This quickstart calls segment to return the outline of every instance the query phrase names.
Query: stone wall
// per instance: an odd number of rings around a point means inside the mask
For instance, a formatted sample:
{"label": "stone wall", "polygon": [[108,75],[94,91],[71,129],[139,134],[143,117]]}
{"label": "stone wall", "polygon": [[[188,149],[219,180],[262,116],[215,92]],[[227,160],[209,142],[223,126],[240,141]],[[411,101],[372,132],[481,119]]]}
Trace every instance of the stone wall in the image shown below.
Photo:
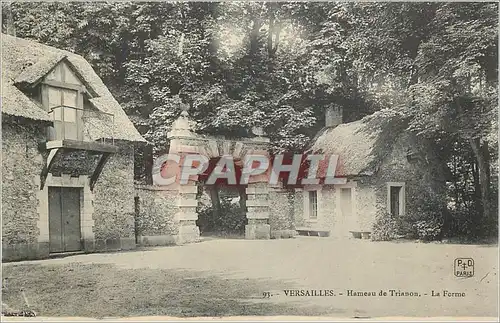
{"label": "stone wall", "polygon": [[111,156],[104,168],[94,188],[94,201],[93,199],[94,212],[93,216],[94,222],[95,250],[110,250],[131,249],[135,248],[135,227],[134,184],[134,158],[133,154],[134,150],[131,143],[115,143],[119,148],[119,152]]}
{"label": "stone wall", "polygon": [[48,244],[39,245],[37,240],[39,233],[37,225],[38,217],[38,204],[36,193],[39,189],[35,178],[42,170],[44,159],[38,148],[38,140],[43,140],[45,135],[43,126],[8,117],[3,116],[2,127],[2,234],[3,260],[28,259],[34,259],[48,254]]}
{"label": "stone wall", "polygon": [[[40,174],[46,158],[38,149],[38,144],[46,140],[44,124],[37,125],[17,119],[9,118],[2,123],[3,142],[2,149],[3,160],[2,167],[2,224],[3,260],[37,259],[47,257],[49,253],[49,244],[44,237],[40,240],[40,225],[48,225],[47,221],[40,221],[41,217],[40,213],[45,208],[40,205],[40,192],[47,192],[40,190]],[[88,252],[97,251],[122,250],[135,248],[134,214],[133,149],[131,144],[120,143],[119,152],[110,158],[96,184],[92,198],[93,202],[93,227],[94,239],[84,239],[84,250]],[[62,169],[59,175],[67,173],[67,169]]]}
{"label": "stone wall", "polygon": [[159,187],[151,186],[136,186],[136,198],[138,202],[137,209],[137,231],[139,244],[144,245],[167,245],[176,243],[179,230],[179,222],[176,218],[177,206],[176,207],[178,192],[164,190]]}
{"label": "stone wall", "polygon": [[302,189],[295,189],[293,196],[293,214],[294,224],[295,228],[302,227],[306,226],[304,216],[305,218],[304,210],[303,193]]}
{"label": "stone wall", "polygon": [[405,205],[406,213],[419,203],[418,198],[421,192],[428,189],[429,185],[425,180],[428,170],[415,165],[409,162],[407,158],[407,150],[411,145],[407,135],[402,135],[393,145],[393,149],[383,160],[375,176],[367,177],[361,177],[356,179],[358,186],[356,203],[357,201],[359,224],[359,229],[363,231],[372,231],[377,214],[383,214],[388,213],[387,206],[388,189],[386,185],[390,182],[401,182],[405,184]]}
{"label": "stone wall", "polygon": [[372,228],[377,212],[378,205],[376,195],[376,187],[372,184],[370,180],[360,179],[357,182],[357,186],[355,194],[356,212],[356,220],[357,220],[352,229],[354,231],[364,231],[371,232]]}
{"label": "stone wall", "polygon": [[334,215],[336,206],[336,201],[334,193],[335,193],[335,187],[330,185],[326,186],[325,184],[318,192],[318,223],[321,228],[333,228],[335,219]]}
{"label": "stone wall", "polygon": [[[341,187],[350,187],[354,190],[353,211],[353,216],[348,224],[342,223],[342,230],[346,231],[341,234],[349,237],[349,231],[370,231],[372,222],[376,213],[376,200],[374,187],[370,184],[366,184],[361,180],[353,181],[346,185],[334,185],[318,186],[313,188],[306,186],[304,191],[300,190],[295,195],[294,208],[296,225],[299,227],[309,228],[313,230],[318,230],[331,231],[332,236],[340,234],[335,231],[339,217],[335,216],[341,212],[338,205],[340,198],[338,195]],[[307,219],[308,214],[304,210],[305,204],[304,199],[307,198],[307,191],[312,189],[317,190],[318,204],[318,214],[317,219]]]}
{"label": "stone wall", "polygon": [[406,135],[399,138],[394,145],[394,148],[388,156],[384,160],[376,177],[373,178],[370,183],[375,188],[376,196],[377,210],[380,212],[387,212],[387,182],[405,182],[405,195],[406,213],[419,203],[418,198],[421,192],[429,189],[429,183],[425,181],[429,174],[429,170],[425,168],[419,167],[409,162],[407,158],[407,149],[410,145],[408,137]]}
{"label": "stone wall", "polygon": [[271,233],[271,238],[287,238],[295,236],[294,211],[293,201],[294,195],[294,191],[282,189],[269,189],[269,221]]}
{"label": "stone wall", "polygon": [[[297,227],[308,228],[315,230],[320,230],[324,231],[331,230],[334,221],[335,199],[335,188],[332,186],[310,185],[306,185],[303,189],[297,190],[295,196],[294,210],[296,225]],[[317,191],[317,218],[309,218],[309,191]]]}

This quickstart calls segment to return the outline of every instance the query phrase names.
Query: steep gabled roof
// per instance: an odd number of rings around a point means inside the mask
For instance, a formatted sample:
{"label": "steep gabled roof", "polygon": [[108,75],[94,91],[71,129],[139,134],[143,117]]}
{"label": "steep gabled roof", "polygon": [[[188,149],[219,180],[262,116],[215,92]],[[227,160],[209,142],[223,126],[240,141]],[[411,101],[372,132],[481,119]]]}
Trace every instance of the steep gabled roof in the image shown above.
{"label": "steep gabled roof", "polygon": [[51,69],[62,61],[67,56],[62,53],[56,53],[44,57],[38,61],[34,64],[26,68],[13,80],[15,84],[22,83],[33,84],[35,83],[49,73]]}
{"label": "steep gabled roof", "polygon": [[[372,175],[377,171],[380,164],[385,156],[391,148],[391,143],[400,134],[404,124],[403,119],[395,112],[391,110],[382,110],[357,121],[339,125],[333,128],[326,128],[322,130],[320,135],[315,140],[310,151],[314,153],[320,153],[326,155],[337,155],[339,159],[337,169],[336,176],[367,176]],[[319,174],[327,172],[320,169]]]}
{"label": "steep gabled roof", "polygon": [[60,64],[63,62],[70,67],[72,71],[76,74],[76,76],[85,86],[86,92],[93,96],[99,96],[99,95],[92,85],[87,82],[80,74],[78,70],[71,62],[65,54],[61,53],[54,54],[56,55],[46,57],[35,64],[23,70],[23,72],[14,80],[14,84],[22,88],[27,88],[36,86],[55,66]]}
{"label": "steep gabled roof", "polygon": [[139,133],[121,107],[88,62],[82,57],[73,53],[28,40],[1,34],[2,50],[3,59],[2,64],[2,113],[38,120],[46,120],[47,116],[45,111],[32,102],[30,98],[15,87],[17,86],[28,86],[34,84],[60,62],[65,59],[69,62],[71,67],[82,80],[95,97],[92,101],[100,102],[94,106],[103,112],[114,114],[115,125],[106,133],[113,133],[114,139],[144,142],[146,141]]}

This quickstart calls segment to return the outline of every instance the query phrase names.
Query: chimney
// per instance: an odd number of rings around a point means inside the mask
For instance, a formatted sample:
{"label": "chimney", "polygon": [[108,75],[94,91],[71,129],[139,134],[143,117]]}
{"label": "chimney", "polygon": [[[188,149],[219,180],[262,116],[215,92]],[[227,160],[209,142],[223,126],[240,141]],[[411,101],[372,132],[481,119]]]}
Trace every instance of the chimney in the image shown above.
{"label": "chimney", "polygon": [[340,124],[343,123],[343,114],[342,107],[341,107],[337,105],[328,106],[325,112],[325,126],[328,127],[335,127]]}

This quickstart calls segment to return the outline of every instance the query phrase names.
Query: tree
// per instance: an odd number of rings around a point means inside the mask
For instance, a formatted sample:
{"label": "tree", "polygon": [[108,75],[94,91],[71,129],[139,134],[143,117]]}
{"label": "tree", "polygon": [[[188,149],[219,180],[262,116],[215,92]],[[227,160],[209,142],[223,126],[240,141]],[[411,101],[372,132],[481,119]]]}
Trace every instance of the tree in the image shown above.
{"label": "tree", "polygon": [[[434,33],[421,48],[417,60],[420,70],[421,81],[411,90],[420,94],[417,104],[425,113],[414,126],[427,132],[444,131],[448,134],[457,135],[469,145],[478,168],[479,186],[476,194],[479,198],[477,205],[480,209],[474,222],[477,229],[483,216],[491,219],[494,215],[491,205],[490,180],[492,149],[497,151],[496,147],[489,147],[487,136],[496,125],[493,121],[497,119],[497,93],[498,29],[497,4],[461,3],[449,3],[441,5],[432,24]],[[435,124],[434,128],[422,129],[421,124],[426,123]],[[425,88],[426,96],[421,95]]]}
{"label": "tree", "polygon": [[[488,3],[392,3],[388,4],[350,4],[346,5],[356,33],[352,33],[348,43],[348,52],[355,57],[354,64],[360,90],[370,95],[371,90],[392,89],[397,91],[383,91],[390,100],[380,97],[376,98],[379,104],[388,103],[410,119],[409,130],[417,137],[428,160],[432,161],[436,172],[435,189],[446,193],[450,161],[459,162],[453,152],[456,145],[462,147],[461,153],[468,157],[469,152],[463,151],[467,147],[473,160],[460,159],[460,163],[479,168],[475,193],[478,198],[475,205],[479,212],[472,212],[473,224],[477,234],[482,214],[491,218],[492,213],[490,189],[490,160],[498,148],[489,146],[492,131],[496,128],[496,102],[498,34],[497,4]],[[446,207],[443,212],[446,221]]]}
{"label": "tree", "polygon": [[4,30],[15,30],[18,36],[33,39],[80,54],[88,59],[140,131],[154,146],[136,153],[138,174],[144,173],[142,163],[168,148],[167,134],[173,121],[178,117],[182,103],[190,105],[189,115],[197,121],[199,133],[251,138],[253,127],[264,127],[275,151],[301,151],[324,124],[324,109],[332,105],[343,107],[345,122],[353,121],[383,108],[397,110],[408,122],[408,130],[425,157],[426,165],[437,174],[431,179],[430,196],[440,196],[443,221],[449,224],[458,208],[449,206],[449,200],[467,210],[476,230],[488,219],[494,218],[495,208],[491,182],[492,172],[497,172],[491,162],[498,154],[496,131],[498,32],[497,3],[347,3],[235,2],[231,3],[195,2],[134,3],[130,2],[96,3],[14,3],[3,6]]}

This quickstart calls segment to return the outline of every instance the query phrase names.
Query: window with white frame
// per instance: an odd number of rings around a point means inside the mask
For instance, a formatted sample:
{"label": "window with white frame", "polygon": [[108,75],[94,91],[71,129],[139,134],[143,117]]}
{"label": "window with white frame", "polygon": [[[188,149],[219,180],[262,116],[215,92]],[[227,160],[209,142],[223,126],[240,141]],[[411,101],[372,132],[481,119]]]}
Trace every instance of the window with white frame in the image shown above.
{"label": "window with white frame", "polygon": [[388,182],[387,185],[387,210],[389,214],[393,217],[397,217],[405,214],[405,182]]}
{"label": "window with white frame", "polygon": [[318,204],[317,191],[309,191],[308,194],[309,214],[309,218],[312,219],[317,219],[318,213]]}

